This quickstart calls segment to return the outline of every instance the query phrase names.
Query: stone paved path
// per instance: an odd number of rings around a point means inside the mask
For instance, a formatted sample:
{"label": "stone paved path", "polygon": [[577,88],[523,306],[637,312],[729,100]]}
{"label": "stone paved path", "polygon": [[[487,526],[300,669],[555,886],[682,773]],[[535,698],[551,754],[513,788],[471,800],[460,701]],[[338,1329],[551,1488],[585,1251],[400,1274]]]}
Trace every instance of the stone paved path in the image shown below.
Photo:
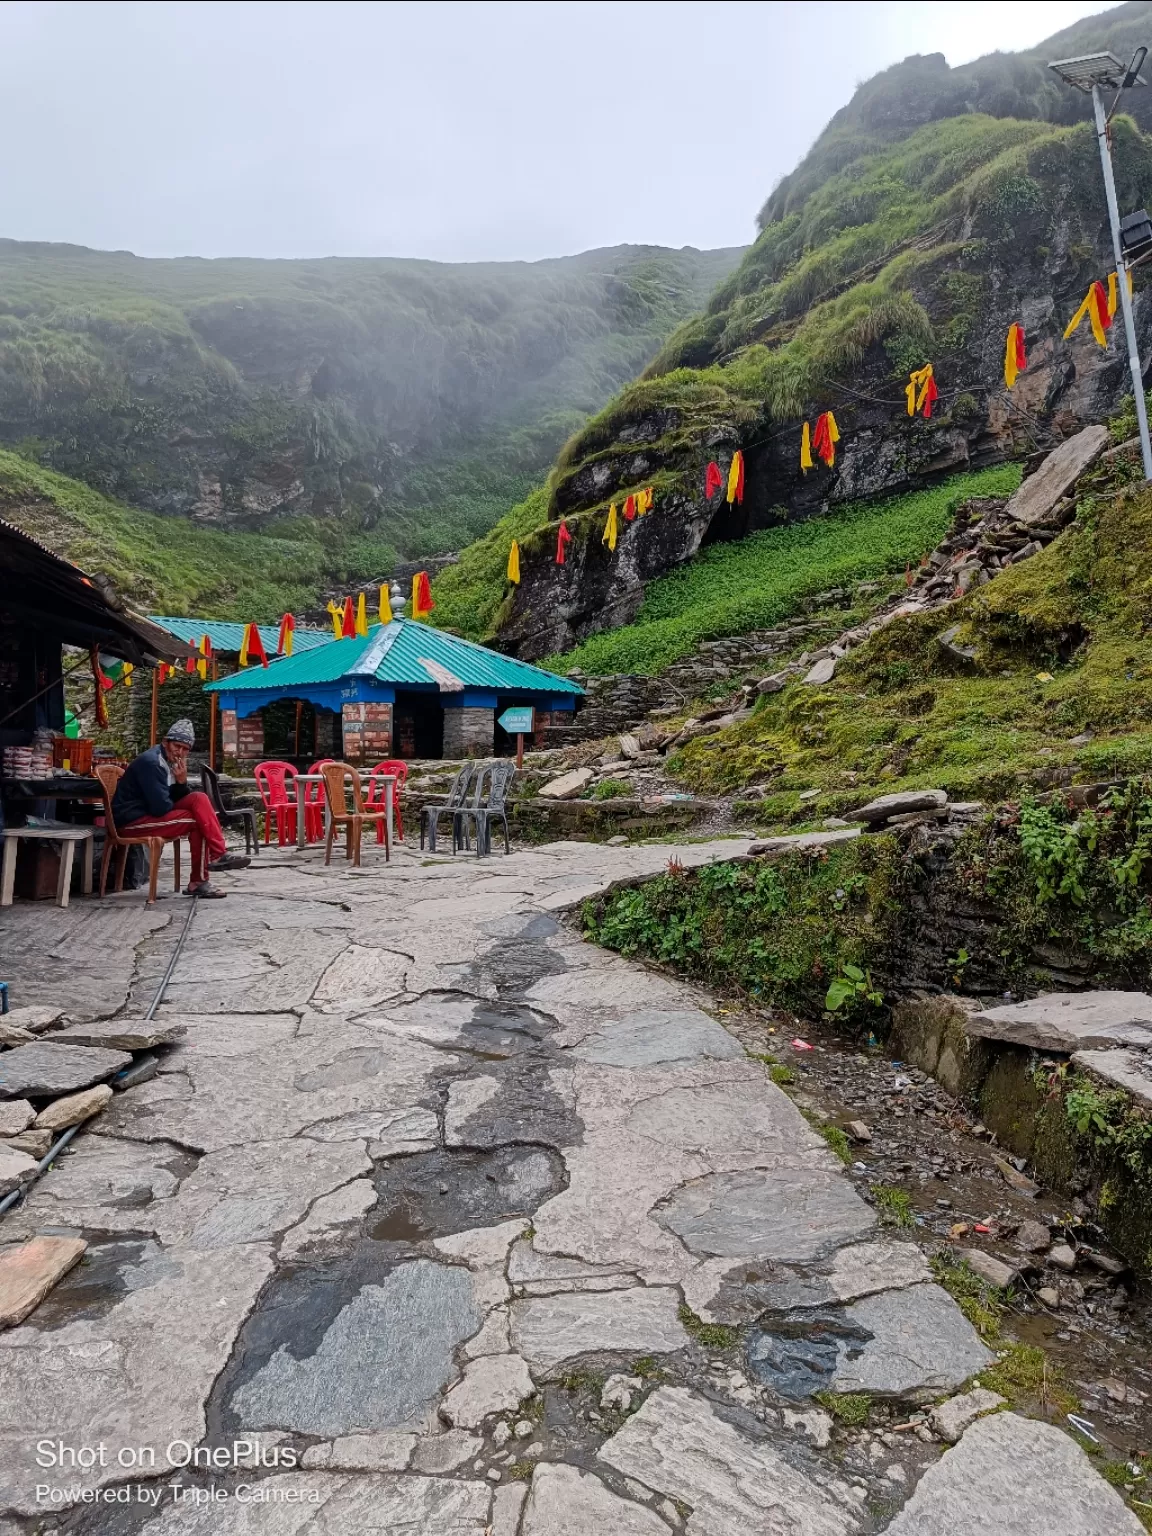
{"label": "stone paved path", "polygon": [[[978,1422],[946,1457],[917,1441],[862,1464],[807,1395],[813,1389],[932,1399],[960,1387],[991,1358],[913,1245],[888,1236],[821,1139],[690,990],[582,942],[557,914],[616,880],[661,869],[672,849],[559,844],[503,859],[422,861],[412,849],[358,871],[274,852],[233,881],[229,901],[201,906],[160,1017],[188,1029],[155,1078],[120,1095],[0,1232],[2,1242],[47,1229],[82,1231],[91,1253],[26,1324],[0,1336],[0,1536],[41,1529],[48,1509],[36,1487],[113,1488],[140,1476],[115,1462],[121,1449],[155,1448],[158,1508],[112,1504],[47,1518],[65,1530],[156,1535],[631,1536],[844,1536],[888,1528],[900,1535],[1137,1536],[1139,1524],[1061,1431],[1007,1414]],[[119,903],[129,945],[99,916],[34,912],[81,974],[48,964],[25,907],[0,932],[17,964],[41,976],[40,1002],[60,986],[76,1019],[140,1015],[166,962],[183,906]],[[109,1466],[45,1471],[38,1441],[105,1448]],[[217,1468],[183,1475],[200,1500],[173,1498],[168,1460],[216,1446]],[[685,866],[743,851],[729,841],[676,848]],[[98,928],[99,957],[84,949],[84,924]]]}

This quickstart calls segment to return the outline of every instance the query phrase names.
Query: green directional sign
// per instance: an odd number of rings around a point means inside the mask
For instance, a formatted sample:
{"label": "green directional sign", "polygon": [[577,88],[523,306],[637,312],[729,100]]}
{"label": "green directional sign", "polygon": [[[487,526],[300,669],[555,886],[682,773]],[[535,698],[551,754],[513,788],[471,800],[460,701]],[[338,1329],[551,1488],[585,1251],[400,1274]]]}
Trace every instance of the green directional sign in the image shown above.
{"label": "green directional sign", "polygon": [[532,734],[534,727],[534,710],[532,706],[524,707],[511,707],[505,710],[498,718],[497,723],[510,735]]}

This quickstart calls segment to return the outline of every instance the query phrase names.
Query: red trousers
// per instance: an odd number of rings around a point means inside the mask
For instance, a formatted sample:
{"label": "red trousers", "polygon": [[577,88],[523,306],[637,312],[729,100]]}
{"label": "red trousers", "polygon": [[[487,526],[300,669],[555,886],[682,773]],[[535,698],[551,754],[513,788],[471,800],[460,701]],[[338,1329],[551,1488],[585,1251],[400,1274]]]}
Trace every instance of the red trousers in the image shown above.
{"label": "red trousers", "polygon": [[171,841],[187,835],[190,843],[192,867],[189,884],[200,884],[208,878],[205,850],[212,860],[226,853],[226,844],[217,815],[207,795],[200,791],[192,791],[180,799],[171,810],[159,817],[146,817],[128,824],[120,830],[136,834],[155,835]]}

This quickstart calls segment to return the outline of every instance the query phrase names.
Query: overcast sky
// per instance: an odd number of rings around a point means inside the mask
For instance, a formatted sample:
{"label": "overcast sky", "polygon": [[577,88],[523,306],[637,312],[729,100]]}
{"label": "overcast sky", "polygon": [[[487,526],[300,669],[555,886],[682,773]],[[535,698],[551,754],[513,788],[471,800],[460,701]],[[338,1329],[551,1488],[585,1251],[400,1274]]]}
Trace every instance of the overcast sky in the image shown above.
{"label": "overcast sky", "polygon": [[0,1],[0,235],[128,249],[142,255],[406,255],[446,260],[535,259],[625,242],[711,247],[747,243],[757,208],[862,79],[911,53],[943,52],[953,66],[995,48],[1026,48],[1105,3],[772,3],[683,0],[566,3],[345,3],[341,0],[124,4]]}

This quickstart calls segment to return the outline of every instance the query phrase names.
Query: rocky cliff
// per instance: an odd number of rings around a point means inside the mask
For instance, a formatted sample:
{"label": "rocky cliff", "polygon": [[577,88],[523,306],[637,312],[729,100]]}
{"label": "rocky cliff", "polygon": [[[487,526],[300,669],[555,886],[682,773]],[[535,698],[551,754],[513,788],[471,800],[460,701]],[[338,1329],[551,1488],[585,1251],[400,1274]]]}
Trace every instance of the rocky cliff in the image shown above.
{"label": "rocky cliff", "polygon": [[[547,524],[521,540],[522,584],[509,592],[497,621],[502,644],[529,657],[564,651],[592,633],[630,621],[641,607],[645,583],[714,542],[919,484],[943,473],[1023,456],[1115,411],[1129,384],[1119,325],[1100,349],[1085,322],[1069,342],[1061,335],[1093,280],[1105,278],[1112,264],[1094,132],[1082,121],[1088,100],[1054,81],[1045,60],[1106,47],[1126,56],[1152,24],[1152,5],[1130,5],[1082,23],[1025,56],[996,55],[952,72],[941,57],[911,59],[865,84],[763,209],[761,236],[699,317],[683,324],[648,370],[567,444],[551,477]],[[1152,141],[1133,119],[1117,118],[1112,135],[1120,203],[1129,210],[1152,199]],[[800,469],[801,428],[833,410],[842,436],[833,468]],[[615,554],[600,539],[608,506],[647,483],[655,487],[655,511],[624,528]],[[747,461],[743,505],[704,495],[708,461],[726,467],[738,447]],[[904,392],[911,370],[932,361],[940,395],[930,420],[907,416]],[[1002,377],[1007,330],[1015,322],[1026,328],[1028,368],[1009,392]],[[1137,277],[1135,314],[1143,349],[1152,341],[1152,308]],[[555,564],[556,523],[563,517],[573,537],[564,566]]]}

